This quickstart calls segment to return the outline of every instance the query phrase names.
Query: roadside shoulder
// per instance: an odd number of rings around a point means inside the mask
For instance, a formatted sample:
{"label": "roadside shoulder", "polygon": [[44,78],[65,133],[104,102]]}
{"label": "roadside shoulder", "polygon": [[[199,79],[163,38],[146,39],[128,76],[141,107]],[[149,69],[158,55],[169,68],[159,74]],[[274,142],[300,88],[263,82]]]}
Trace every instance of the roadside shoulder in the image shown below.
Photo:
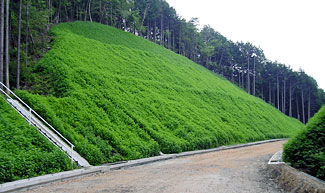
{"label": "roadside shoulder", "polygon": [[307,174],[296,169],[283,162],[279,162],[278,164],[274,164],[275,162],[274,160],[272,161],[273,156],[269,162],[267,169],[271,176],[274,178],[275,182],[279,184],[285,191],[292,192],[302,193],[306,192],[311,193],[325,193],[325,182],[308,174]]}

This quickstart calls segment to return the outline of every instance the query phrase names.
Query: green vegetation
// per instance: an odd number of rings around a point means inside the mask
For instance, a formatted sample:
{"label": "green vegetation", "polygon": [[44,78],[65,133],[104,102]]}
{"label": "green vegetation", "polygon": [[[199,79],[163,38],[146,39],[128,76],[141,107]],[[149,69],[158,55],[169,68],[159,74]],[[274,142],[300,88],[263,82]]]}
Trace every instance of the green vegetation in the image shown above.
{"label": "green vegetation", "polygon": [[0,183],[8,182],[40,175],[59,172],[72,169],[71,163],[70,159],[66,157],[66,155],[53,145],[34,128],[27,123],[19,114],[8,105],[2,97],[0,97],[0,171]]}
{"label": "green vegetation", "polygon": [[293,167],[299,168],[304,170],[309,173],[325,181],[325,106],[323,106],[315,116],[307,123],[306,128],[300,132],[287,143],[284,147],[284,160],[291,163]]}
{"label": "green vegetation", "polygon": [[76,146],[76,150],[93,165],[120,160],[133,159],[158,155],[160,150],[165,153],[172,153],[191,150],[209,148],[227,144],[241,143],[274,138],[289,137],[303,127],[298,120],[290,118],[260,99],[250,95],[228,81],[218,76],[199,65],[162,47],[141,38],[114,28],[94,23],[76,22],[60,24],[52,28],[51,32],[55,37],[51,49],[33,70],[34,76],[30,78],[31,91],[17,91],[20,97],[30,105]]}

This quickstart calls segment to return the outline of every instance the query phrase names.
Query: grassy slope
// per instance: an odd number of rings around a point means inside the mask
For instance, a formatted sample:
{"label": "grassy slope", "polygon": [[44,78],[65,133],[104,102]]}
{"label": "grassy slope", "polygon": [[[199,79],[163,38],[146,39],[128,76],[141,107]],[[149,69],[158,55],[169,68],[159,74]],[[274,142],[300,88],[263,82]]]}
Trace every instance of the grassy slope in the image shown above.
{"label": "grassy slope", "polygon": [[167,153],[214,147],[221,145],[290,136],[302,127],[301,123],[284,115],[270,105],[259,99],[249,95],[231,83],[187,59],[144,39],[111,27],[93,23],[76,22],[61,24],[52,28],[52,32],[56,37],[51,49],[34,70],[33,94],[24,91],[17,93],[22,97],[69,139],[76,145],[76,149],[92,164],[96,164],[123,159],[132,159],[156,155],[161,151]]}
{"label": "grassy slope", "polygon": [[2,97],[0,97],[0,183],[7,182],[19,179],[37,176],[39,175],[58,172],[71,169],[71,162],[60,150],[56,148],[43,137],[35,128],[30,126],[19,114],[8,105]]}

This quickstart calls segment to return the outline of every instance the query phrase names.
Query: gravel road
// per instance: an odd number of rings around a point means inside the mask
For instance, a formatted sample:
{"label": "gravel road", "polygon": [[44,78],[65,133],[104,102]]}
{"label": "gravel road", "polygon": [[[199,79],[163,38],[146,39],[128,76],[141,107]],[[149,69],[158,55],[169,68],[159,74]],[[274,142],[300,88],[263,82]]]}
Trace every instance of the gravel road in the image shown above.
{"label": "gravel road", "polygon": [[253,146],[198,155],[163,161],[150,164],[123,169],[100,174],[73,179],[61,182],[57,182],[33,189],[27,192],[34,193],[52,192],[57,193],[65,192],[74,193],[94,192],[98,193],[141,192],[163,192],[170,193],[191,192],[195,193],[206,192],[225,192],[230,193],[247,192],[251,193],[256,192],[283,192],[270,178],[265,170],[268,159],[276,152],[281,150],[284,141],[276,142]]}

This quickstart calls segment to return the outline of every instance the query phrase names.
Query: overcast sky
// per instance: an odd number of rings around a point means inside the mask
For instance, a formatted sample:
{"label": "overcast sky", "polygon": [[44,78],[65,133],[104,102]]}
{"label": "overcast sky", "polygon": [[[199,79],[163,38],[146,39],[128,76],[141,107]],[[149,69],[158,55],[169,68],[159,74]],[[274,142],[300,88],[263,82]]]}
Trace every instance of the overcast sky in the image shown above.
{"label": "overcast sky", "polygon": [[308,74],[317,80],[319,86],[325,90],[325,0],[166,0],[170,5],[175,8],[178,14],[187,20],[193,17],[198,17],[201,25],[208,24],[217,31],[232,41],[237,41],[250,42],[262,48],[267,58],[273,61],[278,61],[292,67],[295,71],[301,68]]}

